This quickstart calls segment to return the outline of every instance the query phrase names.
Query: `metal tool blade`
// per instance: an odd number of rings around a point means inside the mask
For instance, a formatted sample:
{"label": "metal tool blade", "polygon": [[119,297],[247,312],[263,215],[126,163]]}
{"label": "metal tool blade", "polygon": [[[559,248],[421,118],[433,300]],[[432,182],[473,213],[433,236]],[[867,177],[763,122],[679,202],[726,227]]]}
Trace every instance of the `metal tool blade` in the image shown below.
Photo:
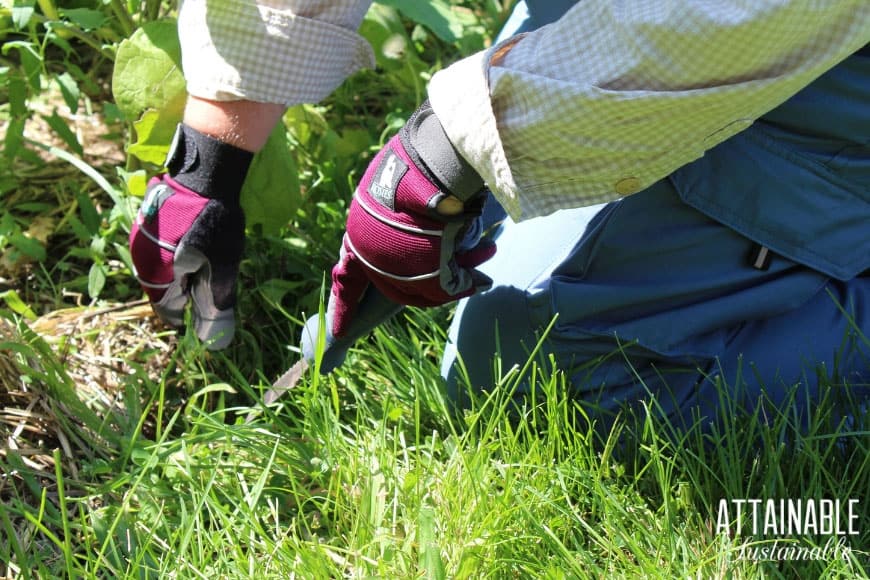
{"label": "metal tool blade", "polygon": [[309,363],[305,358],[301,358],[273,383],[272,387],[265,394],[263,400],[266,405],[273,403],[276,400],[285,392],[294,388],[305,372],[309,367]]}
{"label": "metal tool blade", "polygon": [[251,411],[246,418],[246,423],[253,421],[260,413],[262,408],[276,401],[281,395],[295,387],[305,372],[309,367],[309,363],[305,358],[301,358],[273,383],[272,387],[264,394],[263,400],[263,404],[256,409]]}

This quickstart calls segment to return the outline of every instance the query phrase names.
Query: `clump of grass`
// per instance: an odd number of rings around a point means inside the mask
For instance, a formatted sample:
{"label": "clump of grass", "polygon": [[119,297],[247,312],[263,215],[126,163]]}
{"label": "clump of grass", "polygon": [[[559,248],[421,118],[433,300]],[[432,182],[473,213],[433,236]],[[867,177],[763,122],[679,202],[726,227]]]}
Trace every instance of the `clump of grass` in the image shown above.
{"label": "clump of grass", "polygon": [[[410,310],[405,318],[381,329],[352,352],[344,367],[329,377],[311,376],[252,423],[245,423],[250,401],[255,401],[268,382],[245,380],[243,373],[217,375],[204,364],[185,367],[180,359],[204,358],[194,341],[182,335],[178,347],[186,355],[168,363],[184,369],[186,397],[173,403],[168,398],[176,372],[156,378],[138,374],[139,388],[154,394],[130,428],[117,440],[91,438],[89,455],[81,451],[74,469],[58,452],[50,469],[34,469],[7,452],[1,464],[6,476],[0,554],[11,572],[94,577],[432,577],[436,578],[519,577],[855,577],[865,573],[870,527],[866,505],[861,505],[860,536],[848,538],[854,551],[849,559],[782,563],[739,560],[741,546],[753,539],[716,533],[716,504],[721,497],[835,497],[864,499],[870,486],[869,434],[858,425],[836,439],[823,430],[824,411],[805,433],[785,415],[768,424],[750,418],[719,433],[675,432],[653,412],[625,420],[603,435],[574,417],[583,409],[566,396],[564,375],[533,363],[526,368],[539,394],[538,403],[511,411],[518,370],[508,371],[491,394],[476,398],[470,410],[457,416],[444,401],[438,371],[441,313]],[[161,406],[162,416],[147,438],[141,431]],[[62,429],[81,432],[90,428],[85,422]],[[7,483],[12,475],[21,482],[13,492]]]}

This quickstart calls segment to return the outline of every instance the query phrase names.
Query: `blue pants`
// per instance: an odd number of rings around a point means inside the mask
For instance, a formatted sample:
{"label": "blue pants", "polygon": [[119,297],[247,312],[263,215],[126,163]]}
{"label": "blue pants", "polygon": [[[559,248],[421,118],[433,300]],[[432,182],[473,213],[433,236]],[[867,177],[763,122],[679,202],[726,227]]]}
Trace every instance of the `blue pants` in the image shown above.
{"label": "blue pants", "polygon": [[460,302],[451,329],[442,367],[453,399],[462,405],[465,386],[484,390],[494,383],[493,360],[498,355],[503,369],[523,365],[553,319],[555,323],[542,342],[542,362],[552,356],[558,368],[567,372],[574,394],[607,415],[654,395],[666,417],[689,421],[695,412],[713,419],[721,402],[715,384],[720,379],[730,386],[735,403],[751,411],[764,393],[767,402],[777,407],[785,402],[793,385],[801,384],[806,391],[795,395],[798,412],[819,395],[819,384],[844,380],[853,386],[848,394],[867,398],[870,368],[870,277],[863,276],[846,282],[834,280],[784,258],[774,255],[766,271],[751,266],[756,244],[681,202],[667,179],[644,192],[604,206],[566,210],[517,224],[507,220],[501,228],[496,256],[480,268],[494,280],[493,289]]}
{"label": "blue pants", "polygon": [[[764,408],[779,408],[791,401],[790,411],[805,416],[809,406],[822,395],[822,386],[832,384],[832,396],[865,400],[870,394],[870,287],[868,273],[846,281],[836,280],[775,254],[766,270],[751,265],[758,249],[755,243],[682,202],[669,180],[663,180],[647,190],[611,204],[563,211],[517,224],[508,220],[499,228],[497,256],[480,268],[495,281],[491,290],[460,302],[452,325],[442,367],[450,395],[459,406],[465,406],[464,389],[485,390],[494,384],[493,363],[497,356],[503,369],[524,365],[535,346],[541,341],[540,359],[548,368],[550,359],[567,374],[573,394],[606,419],[623,407],[654,398],[659,409],[667,418],[688,423],[701,415],[710,421],[722,410],[717,381],[729,385],[728,395],[736,405],[752,412],[763,400]],[[502,36],[555,19],[574,2],[530,3],[530,13],[521,2]],[[492,222],[504,217],[495,203],[483,214]],[[529,391],[525,380],[518,395]],[[542,333],[553,322],[549,334]]]}

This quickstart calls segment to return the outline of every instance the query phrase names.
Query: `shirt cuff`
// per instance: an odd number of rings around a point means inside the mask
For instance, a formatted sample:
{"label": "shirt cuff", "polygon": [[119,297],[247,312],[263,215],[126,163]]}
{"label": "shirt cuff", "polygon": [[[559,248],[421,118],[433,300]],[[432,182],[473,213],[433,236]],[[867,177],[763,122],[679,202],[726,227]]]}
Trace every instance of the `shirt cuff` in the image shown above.
{"label": "shirt cuff", "polygon": [[511,172],[499,134],[497,121],[493,108],[494,97],[491,99],[488,74],[491,59],[504,48],[504,44],[477,53],[457,62],[433,76],[428,87],[429,100],[450,141],[457,150],[480,175],[506,211],[515,221],[519,221],[522,213],[517,185]]}
{"label": "shirt cuff", "polygon": [[374,66],[374,55],[368,42],[354,31],[334,24],[300,16],[290,11],[244,2],[217,2],[208,4],[208,10],[205,2],[185,2],[179,16],[178,26],[182,50],[182,65],[187,83],[188,94],[215,101],[242,100],[290,105],[318,102],[327,96],[349,76],[360,69]]}

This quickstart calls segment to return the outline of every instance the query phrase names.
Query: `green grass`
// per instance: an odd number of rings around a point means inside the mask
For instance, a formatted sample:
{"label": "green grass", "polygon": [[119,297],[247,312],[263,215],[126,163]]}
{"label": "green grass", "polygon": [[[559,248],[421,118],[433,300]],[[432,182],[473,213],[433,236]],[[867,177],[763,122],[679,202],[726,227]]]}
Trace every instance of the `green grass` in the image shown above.
{"label": "green grass", "polygon": [[[866,578],[870,559],[870,429],[866,415],[851,427],[835,424],[825,404],[803,429],[786,412],[763,424],[758,417],[727,413],[720,431],[678,431],[652,413],[628,416],[603,435],[588,427],[577,404],[566,396],[565,377],[537,359],[522,369],[500,369],[492,395],[475,397],[471,410],[458,416],[449,410],[438,371],[448,310],[412,310],[357,346],[342,369],[328,377],[307,376],[297,388],[248,423],[244,422],[272,380],[296,360],[300,321],[320,307],[324,276],[337,257],[349,197],[368,160],[419,104],[426,81],[439,67],[490,42],[513,3],[494,0],[453,0],[452,25],[438,37],[439,19],[416,22],[380,6],[361,28],[377,50],[378,71],[361,71],[318,106],[294,108],[285,119],[305,199],[289,225],[276,234],[250,231],[241,268],[237,338],[225,353],[208,353],[192,336],[168,331],[129,304],[142,296],[130,272],[125,225],[152,167],[128,156],[123,173],[64,133],[50,126],[28,140],[18,136],[43,100],[52,110],[68,98],[108,120],[102,142],[120,151],[132,136],[108,93],[112,55],[129,28],[173,12],[174,2],[127,3],[128,17],[108,21],[113,26],[87,34],[64,14],[58,26],[77,32],[69,41],[37,26],[1,33],[39,48],[29,62],[14,51],[0,59],[0,119],[9,127],[0,166],[0,344],[0,577],[27,578],[646,578]],[[804,562],[753,561],[739,558],[746,546],[770,547],[774,539],[715,533],[721,498],[858,498],[858,535],[847,537],[851,556]],[[530,377],[539,396],[535,405],[516,410],[511,394],[522,377]],[[72,71],[81,90],[51,96],[61,71]],[[121,16],[125,3],[92,1],[89,7]],[[398,38],[405,48],[401,57],[380,50]],[[799,537],[800,544],[824,546],[827,537]]]}
{"label": "green grass", "polygon": [[[501,388],[459,418],[450,413],[443,398],[437,366],[443,314],[412,311],[406,321],[377,331],[372,341],[353,352],[345,367],[327,378],[310,377],[251,424],[243,421],[265,384],[235,379],[215,383],[216,376],[242,375],[229,359],[220,355],[183,372],[180,385],[169,386],[184,360],[208,359],[194,340],[183,336],[168,372],[157,380],[140,373],[133,381],[151,398],[136,417],[118,409],[93,413],[107,418],[102,428],[84,418],[65,428],[89,454],[64,462],[57,451],[54,474],[31,470],[12,449],[0,459],[0,471],[22,482],[0,508],[0,560],[22,577],[328,578],[332,577],[533,578],[755,578],[861,577],[867,573],[870,532],[865,490],[870,489],[870,432],[857,430],[838,438],[826,436],[824,412],[802,437],[785,414],[767,425],[744,418],[726,425],[722,435],[674,434],[664,422],[645,416],[619,425],[608,437],[576,426],[574,404],[564,396],[564,377],[530,365],[542,403],[517,414],[508,410],[516,371],[503,378]],[[714,533],[719,498],[860,498],[860,536],[848,536],[851,558],[806,562],[756,562],[738,559],[741,545],[758,539]],[[33,378],[61,401],[69,395],[61,366]],[[195,394],[173,406],[169,391],[181,388]],[[50,351],[39,352],[46,368],[52,367]],[[143,435],[144,426],[157,420],[150,437]],[[798,538],[824,546],[825,538]]]}

